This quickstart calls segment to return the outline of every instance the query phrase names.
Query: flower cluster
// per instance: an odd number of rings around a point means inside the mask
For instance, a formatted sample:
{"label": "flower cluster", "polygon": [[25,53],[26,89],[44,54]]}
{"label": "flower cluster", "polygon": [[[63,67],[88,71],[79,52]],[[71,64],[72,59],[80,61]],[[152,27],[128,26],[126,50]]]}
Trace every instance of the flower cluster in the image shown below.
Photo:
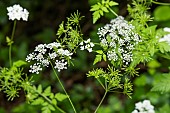
{"label": "flower cluster", "polygon": [[155,113],[154,108],[154,106],[152,106],[149,100],[144,100],[143,102],[139,102],[135,104],[135,110],[131,112],[134,113]]}
{"label": "flower cluster", "polygon": [[63,60],[66,59],[64,58],[71,59],[71,55],[74,54],[70,52],[66,49],[64,50],[61,45],[60,43],[54,42],[53,43],[45,44],[40,44],[37,46],[35,48],[34,52],[33,52],[28,55],[27,54],[26,61],[28,62],[32,61],[36,61],[39,63],[36,63],[30,66],[30,68],[29,72],[38,74],[40,70],[41,71],[42,70],[42,66],[44,67],[48,67],[50,63],[50,60],[54,60],[55,61],[55,65],[54,68],[58,69],[59,73],[61,71],[59,70],[67,69],[67,61]]}
{"label": "flower cluster", "polygon": [[80,49],[83,50],[87,49],[89,52],[92,52],[92,47],[94,47],[94,45],[89,38],[88,40],[84,41],[83,40],[80,44]]}
{"label": "flower cluster", "polygon": [[7,7],[8,14],[7,15],[9,16],[9,20],[16,20],[14,19],[19,20],[21,19],[21,18],[25,21],[29,20],[28,19],[29,12],[25,9],[23,9],[20,5],[16,4],[18,5],[12,5],[14,6]]}
{"label": "flower cluster", "polygon": [[140,42],[141,42],[140,36],[136,33],[134,31],[135,27],[127,22],[122,16],[118,16],[117,18],[110,21],[110,23],[105,25],[105,26],[98,29],[98,34],[100,38],[100,43],[102,47],[108,51],[107,54],[108,60],[113,61],[120,61],[126,64],[127,66],[129,63],[129,62],[133,61],[133,56],[132,51],[134,50],[135,46],[136,45]]}
{"label": "flower cluster", "polygon": [[[168,34],[159,39],[159,42],[164,42],[164,41],[168,43],[170,46],[170,34]],[[170,32],[170,28],[165,27],[163,30],[166,32]]]}

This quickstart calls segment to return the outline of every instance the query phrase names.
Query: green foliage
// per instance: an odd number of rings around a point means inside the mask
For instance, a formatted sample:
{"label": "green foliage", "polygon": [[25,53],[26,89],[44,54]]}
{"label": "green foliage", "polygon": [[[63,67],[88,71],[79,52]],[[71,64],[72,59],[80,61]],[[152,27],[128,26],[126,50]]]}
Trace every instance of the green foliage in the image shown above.
{"label": "green foliage", "polygon": [[[126,76],[124,81],[123,73],[122,75],[121,72],[118,70],[114,69],[114,68],[109,66],[107,69],[107,71],[105,71],[102,69],[96,69],[92,71],[89,71],[87,75],[89,77],[94,77],[98,80],[100,84],[106,91],[113,92],[117,92],[116,90],[120,89],[124,90],[121,92],[129,96],[130,97],[132,89],[132,85],[128,78]],[[105,83],[101,82],[104,78]],[[125,83],[122,83],[123,82]]]}
{"label": "green foliage", "polygon": [[166,104],[160,108],[159,109],[156,113],[169,113],[170,111],[170,106],[167,104]]}
{"label": "green foliage", "polygon": [[57,41],[64,45],[66,45],[68,49],[69,48],[71,50],[72,50],[76,49],[80,42],[83,40],[81,30],[79,23],[79,21],[84,17],[79,15],[81,14],[78,13],[78,10],[77,13],[71,14],[71,15],[68,19],[67,17],[67,21],[65,25],[63,21],[59,26],[59,28],[56,35],[58,36]]}
{"label": "green foliage", "polygon": [[50,86],[48,87],[43,91],[42,87],[40,84],[37,89],[35,86],[31,87],[30,86],[31,90],[30,89],[28,93],[27,91],[27,101],[32,105],[40,105],[42,106],[41,111],[42,109],[42,113],[51,113],[51,111],[59,110],[60,112],[65,113],[64,111],[57,106],[57,101],[62,101],[67,98],[67,96],[61,93],[59,93],[55,94],[51,92],[51,88]]}
{"label": "green foliage", "polygon": [[93,7],[89,10],[92,11],[93,11],[93,23],[96,23],[97,20],[101,18],[104,14],[104,13],[108,13],[110,9],[113,13],[113,9],[112,11],[110,7],[117,5],[119,4],[113,1],[107,0],[101,0],[103,1],[99,2],[96,4],[90,7]]}
{"label": "green foliage", "polygon": [[142,25],[146,25],[147,22],[152,20],[152,19],[148,13],[147,14],[147,10],[148,10],[151,3],[151,1],[149,2],[144,1],[146,0],[137,0],[139,1],[133,0],[132,5],[128,5],[128,11],[130,15],[133,20],[134,21],[140,23]]}
{"label": "green foliage", "polygon": [[95,58],[93,64],[94,65],[99,62],[103,59],[105,62],[107,60],[106,55],[107,54],[104,54],[102,50],[97,50],[96,53],[98,53]]}
{"label": "green foliage", "polygon": [[169,74],[164,74],[159,78],[159,82],[155,84],[154,85],[152,89],[150,90],[153,91],[158,91],[164,93],[166,93],[170,91],[170,83],[169,85],[170,81],[170,74],[168,73]]}
{"label": "green foliage", "polygon": [[18,94],[20,89],[24,87],[22,84],[23,80],[24,82],[23,75],[25,78],[23,71],[22,73],[23,69],[20,67],[26,64],[26,62],[21,60],[18,61],[14,62],[12,67],[10,68],[0,68],[0,90],[7,94],[8,100],[11,100],[11,102],[14,98],[19,96]]}

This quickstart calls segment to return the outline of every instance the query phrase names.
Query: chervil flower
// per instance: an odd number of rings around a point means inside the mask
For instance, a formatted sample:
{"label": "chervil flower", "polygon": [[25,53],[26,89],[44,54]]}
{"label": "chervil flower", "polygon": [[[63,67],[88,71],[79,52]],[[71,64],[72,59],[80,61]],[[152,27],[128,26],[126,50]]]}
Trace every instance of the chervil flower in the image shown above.
{"label": "chervil flower", "polygon": [[152,106],[149,100],[144,100],[143,102],[139,102],[135,104],[135,110],[131,112],[134,113],[155,113],[154,108],[154,106]]}
{"label": "chervil flower", "polygon": [[54,68],[58,69],[58,72],[60,72],[60,70],[67,69],[66,64],[67,66],[67,62],[66,62],[62,59],[61,61],[57,60],[56,59],[55,66]]}
{"label": "chervil flower", "polygon": [[57,53],[58,51],[58,54],[65,56],[70,56],[74,53],[71,53],[67,50],[65,50],[61,48],[62,49],[58,49]]}
{"label": "chervil flower", "polygon": [[91,41],[90,39],[87,40],[80,43],[80,50],[85,50],[85,49],[89,51],[90,52],[92,52],[92,47],[93,49],[94,45]]}
{"label": "chervil flower", "polygon": [[[60,43],[54,42],[47,44],[40,44],[36,46],[34,52],[30,53],[26,58],[27,63],[28,62],[32,61],[36,61],[38,63],[34,63],[36,64],[30,66],[30,68],[29,72],[35,73],[37,74],[42,70],[41,66],[44,67],[48,67],[51,61],[55,61],[55,68],[59,70],[57,71],[60,71],[64,69],[67,69],[67,61],[64,61],[64,57],[65,58],[68,60],[69,57],[71,60],[71,55],[74,53],[72,53],[68,50],[67,49],[63,49]],[[56,51],[57,49],[57,53]]]}
{"label": "chervil flower", "polygon": [[141,42],[140,37],[137,33],[134,32],[135,27],[127,22],[122,16],[118,16],[117,18],[110,21],[110,23],[105,25],[105,26],[98,29],[98,34],[100,38],[100,43],[101,45],[104,49],[105,51],[107,48],[107,56],[108,60],[116,62],[116,61],[120,61],[127,65],[132,61],[133,61],[132,54],[134,52],[132,52],[135,48],[136,45],[140,42]]}
{"label": "chervil flower", "polygon": [[29,12],[25,9],[24,9],[19,5],[17,5],[19,4],[8,7],[7,8],[8,13],[6,14],[9,16],[9,20],[16,20],[14,19],[19,20],[21,19],[21,18],[25,21],[29,20],[28,19]]}
{"label": "chervil flower", "polygon": [[39,71],[43,70],[42,69],[40,63],[35,63],[35,64],[30,66],[30,68],[29,72],[39,74]]}
{"label": "chervil flower", "polygon": [[50,60],[51,59],[55,59],[57,56],[56,52],[52,52],[54,53],[49,53]]}

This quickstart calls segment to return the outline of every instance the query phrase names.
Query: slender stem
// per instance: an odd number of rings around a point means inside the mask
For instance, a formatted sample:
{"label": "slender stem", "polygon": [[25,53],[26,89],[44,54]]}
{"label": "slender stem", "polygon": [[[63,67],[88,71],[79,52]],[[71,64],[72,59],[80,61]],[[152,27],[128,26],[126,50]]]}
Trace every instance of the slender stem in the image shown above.
{"label": "slender stem", "polygon": [[[12,65],[12,60],[11,55],[12,47],[12,43],[9,45],[9,61],[11,67]],[[14,20],[14,23],[12,31],[11,40],[12,41],[13,41],[15,31],[16,25],[16,20]]]}
{"label": "slender stem", "polygon": [[160,5],[170,5],[170,3],[164,3],[153,1],[152,2],[152,3]]}
{"label": "slender stem", "polygon": [[75,113],[77,113],[75,108],[67,92],[64,87],[57,74],[55,69],[54,68],[53,64],[50,62],[51,65],[55,75],[56,75],[57,79],[59,82],[59,83],[67,96],[72,107]]}
{"label": "slender stem", "polygon": [[94,113],[98,113],[97,112],[101,105],[106,96],[108,91],[106,90],[102,98],[102,99],[99,104]]}
{"label": "slender stem", "polygon": [[109,7],[108,8],[115,16],[119,16]]}

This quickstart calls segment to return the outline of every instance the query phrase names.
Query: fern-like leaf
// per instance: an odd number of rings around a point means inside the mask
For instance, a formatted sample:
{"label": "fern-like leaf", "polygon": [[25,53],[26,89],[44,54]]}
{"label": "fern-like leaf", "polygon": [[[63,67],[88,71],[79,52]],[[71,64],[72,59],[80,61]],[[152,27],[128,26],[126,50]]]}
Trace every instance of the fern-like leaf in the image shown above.
{"label": "fern-like leaf", "polygon": [[170,92],[170,73],[168,74],[163,74],[165,75],[161,76],[160,81],[156,84],[154,86],[151,90],[152,91],[158,91],[162,93]]}

